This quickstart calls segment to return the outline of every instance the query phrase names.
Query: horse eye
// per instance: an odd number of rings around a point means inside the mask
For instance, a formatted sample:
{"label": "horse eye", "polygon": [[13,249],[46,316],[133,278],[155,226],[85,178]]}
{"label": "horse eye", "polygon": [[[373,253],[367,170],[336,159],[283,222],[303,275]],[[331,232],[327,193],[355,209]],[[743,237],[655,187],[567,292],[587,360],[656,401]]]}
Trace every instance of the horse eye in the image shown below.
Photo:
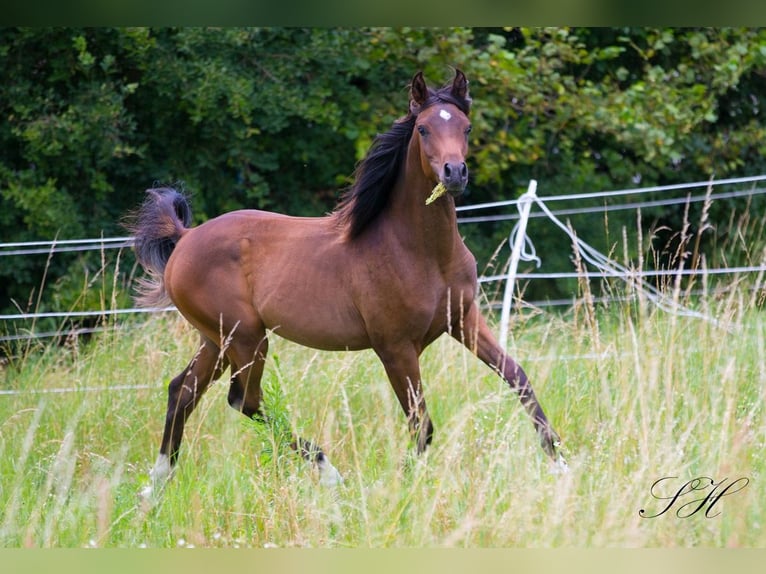
{"label": "horse eye", "polygon": [[468,126],[465,131],[465,134],[466,136],[471,133],[472,129],[472,126]]}
{"label": "horse eye", "polygon": [[428,132],[424,126],[421,125],[416,127],[420,135],[422,136],[426,136]]}

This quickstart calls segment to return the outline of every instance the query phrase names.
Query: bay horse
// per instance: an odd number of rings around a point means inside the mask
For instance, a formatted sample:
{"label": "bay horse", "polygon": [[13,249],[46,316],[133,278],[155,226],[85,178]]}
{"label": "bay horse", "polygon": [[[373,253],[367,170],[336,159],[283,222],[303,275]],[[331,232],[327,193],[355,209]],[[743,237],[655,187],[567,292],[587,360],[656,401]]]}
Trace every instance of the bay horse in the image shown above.
{"label": "bay horse", "polygon": [[[522,368],[498,344],[480,312],[476,299],[478,290],[476,261],[458,234],[455,200],[466,189],[470,100],[466,75],[457,69],[453,81],[438,89],[428,87],[420,71],[411,80],[409,112],[376,138],[364,159],[356,166],[353,183],[344,193],[334,212],[322,217],[295,217],[255,210],[231,211],[192,228],[188,199],[174,188],[151,188],[129,227],[135,238],[135,256],[150,275],[140,290],[139,304],[157,307],[169,299],[200,334],[200,345],[193,359],[169,384],[165,425],[157,460],[150,474],[154,486],[168,478],[177,461],[185,423],[211,382],[231,366],[228,403],[247,417],[259,417],[262,397],[260,384],[268,347],[267,330],[300,344],[322,350],[375,350],[406,416],[418,454],[431,442],[434,431],[423,394],[419,358],[424,349],[446,331],[493,369],[517,393],[538,434],[544,452],[557,462],[558,436],[551,427]],[[292,446],[319,467],[320,481],[332,484],[341,478],[322,451],[303,441]],[[428,205],[426,200],[439,183],[446,193]]]}

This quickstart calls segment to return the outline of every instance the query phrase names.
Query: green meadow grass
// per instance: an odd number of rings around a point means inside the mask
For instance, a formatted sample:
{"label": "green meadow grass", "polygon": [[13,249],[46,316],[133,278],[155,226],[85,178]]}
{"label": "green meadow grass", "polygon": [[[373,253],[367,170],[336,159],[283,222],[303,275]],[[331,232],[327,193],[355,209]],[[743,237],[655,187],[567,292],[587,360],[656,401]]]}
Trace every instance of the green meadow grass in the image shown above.
{"label": "green meadow grass", "polygon": [[[163,427],[167,383],[193,355],[197,340],[191,329],[175,315],[155,316],[131,331],[101,334],[87,344],[38,348],[3,368],[0,401],[0,547],[613,547],[766,546],[766,488],[764,477],[766,370],[766,330],[759,310],[736,294],[708,305],[707,312],[721,321],[719,326],[654,310],[615,306],[590,313],[582,306],[564,316],[529,312],[515,317],[509,349],[527,371],[544,408],[561,437],[570,469],[565,475],[553,472],[516,397],[490,370],[446,336],[436,341],[421,358],[426,397],[437,434],[425,456],[415,456],[402,411],[373,353],[322,353],[274,337],[263,383],[296,432],[319,442],[346,482],[335,492],[319,486],[317,472],[280,442],[279,429],[255,425],[227,407],[225,381],[214,384],[188,423],[177,472],[153,506],[138,498],[156,456]],[[712,488],[682,495],[665,514],[650,519],[670,502],[651,495],[670,497],[691,479],[705,476],[721,483],[709,498]],[[730,484],[729,495],[712,502]]]}

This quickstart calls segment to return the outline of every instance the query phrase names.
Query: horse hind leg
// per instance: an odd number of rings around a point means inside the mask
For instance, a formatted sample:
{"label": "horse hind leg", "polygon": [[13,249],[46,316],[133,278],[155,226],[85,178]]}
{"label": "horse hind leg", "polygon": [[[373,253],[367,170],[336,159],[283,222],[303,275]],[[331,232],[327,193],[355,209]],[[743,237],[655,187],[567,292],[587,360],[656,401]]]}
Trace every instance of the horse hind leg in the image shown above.
{"label": "horse hind leg", "polygon": [[[235,340],[227,351],[232,367],[232,378],[228,395],[228,402],[230,406],[247,417],[263,423],[268,422],[269,412],[263,412],[263,395],[261,383],[268,346],[268,340],[264,331],[257,337],[248,337],[247,340],[259,342],[252,344],[243,343],[241,339]],[[290,447],[303,458],[316,466],[320,476],[320,484],[333,487],[343,482],[342,478],[337,469],[333,466],[324,452],[315,443],[293,435]]]}
{"label": "horse hind leg", "polygon": [[305,460],[315,465],[319,473],[319,481],[321,485],[329,487],[334,487],[343,483],[343,479],[338,470],[334,467],[325,453],[314,442],[298,437],[294,437],[290,447],[300,455]]}
{"label": "horse hind leg", "polygon": [[171,381],[168,387],[168,398],[165,424],[159,454],[154,466],[150,472],[151,483],[140,494],[145,498],[149,498],[158,486],[162,486],[171,475],[177,461],[186,421],[213,380],[219,378],[228,366],[228,360],[220,354],[220,348],[209,339],[202,337],[199,349],[186,368]]}
{"label": "horse hind leg", "polygon": [[231,364],[232,370],[227,402],[234,409],[249,418],[260,416],[263,396],[261,386],[261,380],[268,348],[268,340],[264,329],[258,329],[255,335],[248,336],[244,333],[238,333],[234,339],[224,351]]}

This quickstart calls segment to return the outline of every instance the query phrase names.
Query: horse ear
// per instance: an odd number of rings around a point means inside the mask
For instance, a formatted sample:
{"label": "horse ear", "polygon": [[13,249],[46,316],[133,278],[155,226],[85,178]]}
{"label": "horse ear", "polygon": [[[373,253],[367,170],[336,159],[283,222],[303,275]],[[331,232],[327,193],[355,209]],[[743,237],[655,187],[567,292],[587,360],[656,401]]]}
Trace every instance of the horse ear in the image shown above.
{"label": "horse ear", "polygon": [[452,95],[460,99],[468,99],[468,81],[464,73],[460,69],[455,69],[455,78],[454,78],[451,91]]}
{"label": "horse ear", "polygon": [[410,110],[415,113],[426,101],[428,97],[428,89],[422,72],[420,71],[415,74],[410,85],[410,93],[411,99],[410,106]]}

